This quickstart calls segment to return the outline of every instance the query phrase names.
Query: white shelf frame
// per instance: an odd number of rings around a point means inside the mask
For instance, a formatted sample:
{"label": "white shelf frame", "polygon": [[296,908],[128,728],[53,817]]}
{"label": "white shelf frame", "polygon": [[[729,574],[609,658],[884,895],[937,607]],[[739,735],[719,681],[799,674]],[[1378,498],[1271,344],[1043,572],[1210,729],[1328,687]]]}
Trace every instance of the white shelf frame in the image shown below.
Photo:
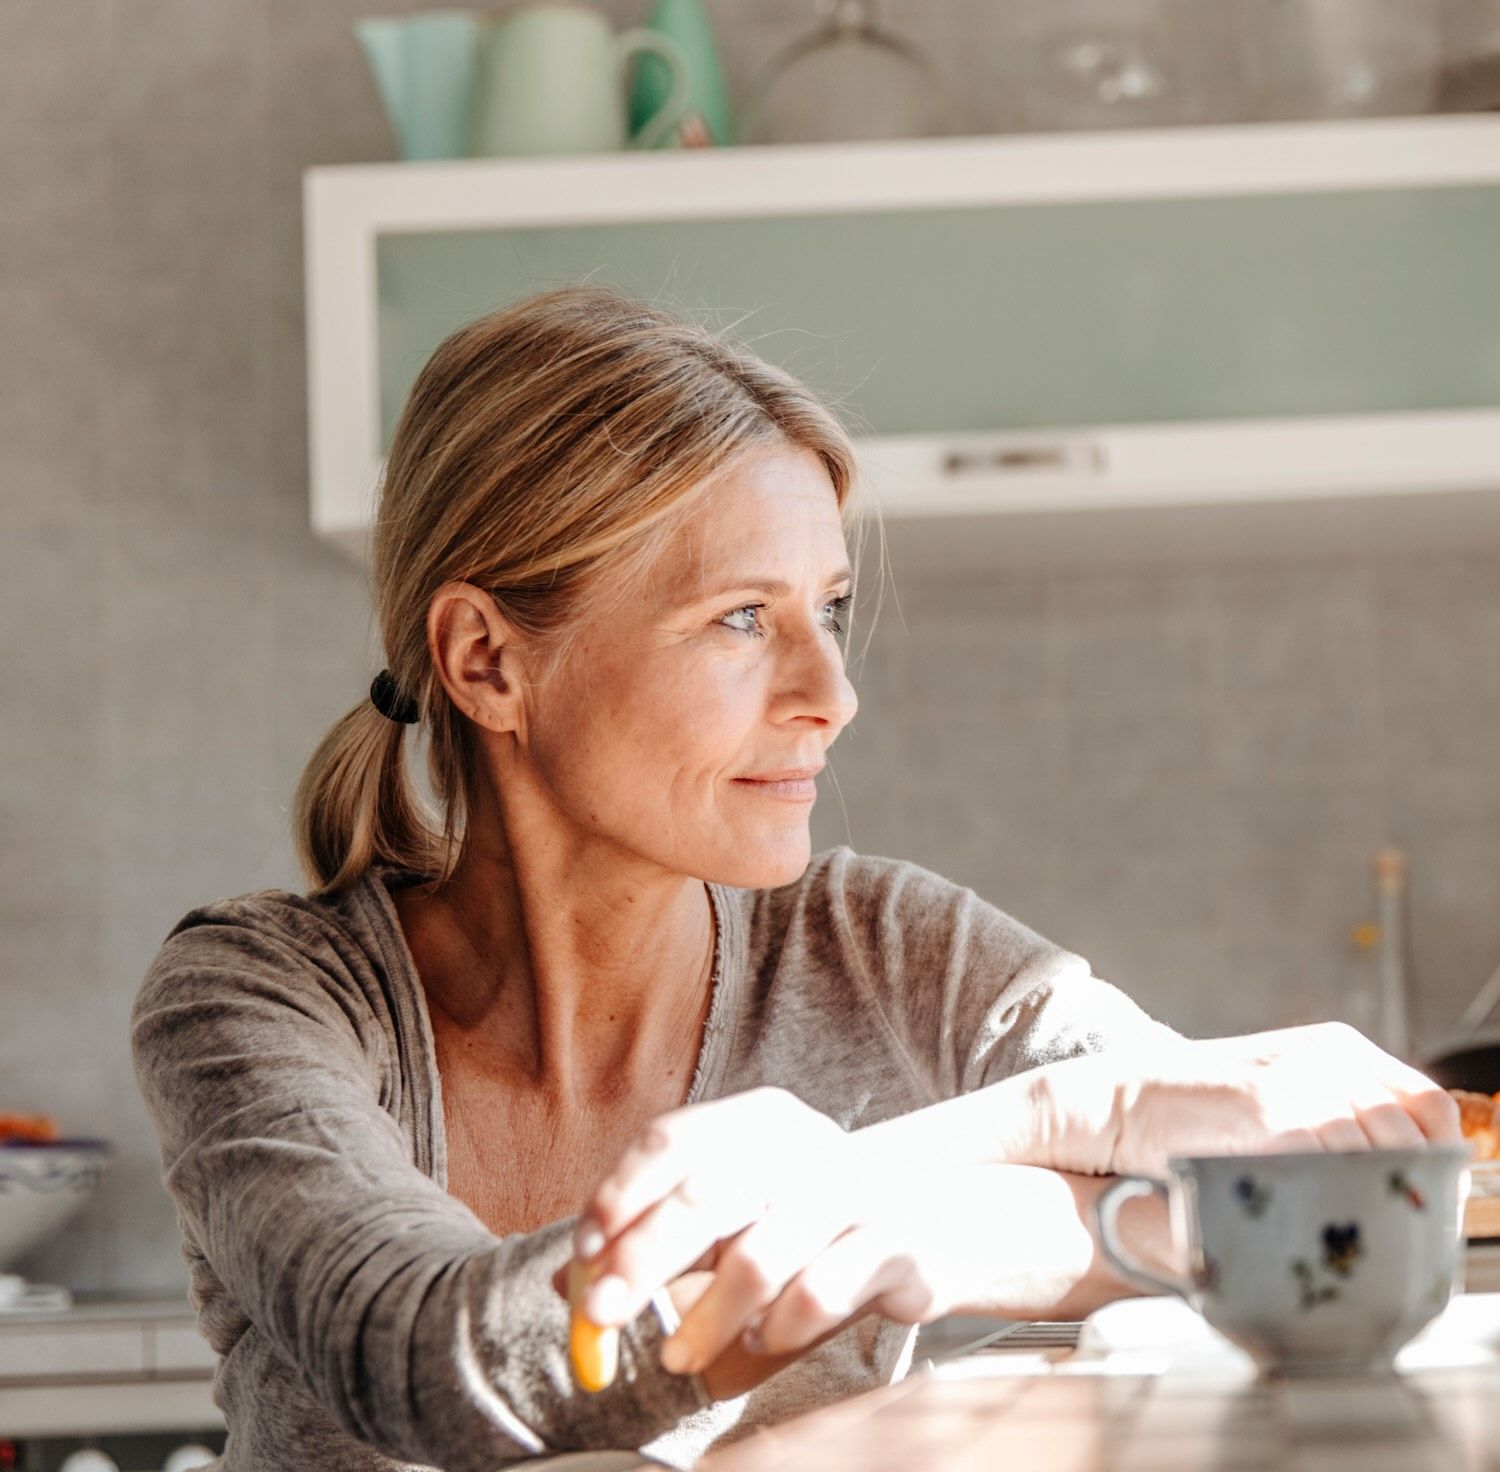
{"label": "white shelf frame", "polygon": [[[1462,115],[1085,134],[1058,134],[313,168],[304,177],[311,506],[315,531],[362,556],[380,473],[380,404],[376,301],[376,242],[380,236],[405,233],[986,205],[1034,205],[1500,184],[1500,115]],[[933,436],[869,437],[859,441],[864,478],[887,515],[932,515],[1280,500],[1500,487],[1500,410],[1492,409]],[[949,473],[944,467],[954,450],[1000,456],[996,468]]]}

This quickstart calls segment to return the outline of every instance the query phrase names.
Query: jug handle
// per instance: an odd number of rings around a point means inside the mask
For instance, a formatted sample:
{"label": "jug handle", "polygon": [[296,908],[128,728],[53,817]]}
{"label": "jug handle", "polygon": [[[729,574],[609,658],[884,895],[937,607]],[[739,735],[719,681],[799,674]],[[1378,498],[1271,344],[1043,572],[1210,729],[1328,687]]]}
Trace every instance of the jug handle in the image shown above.
{"label": "jug handle", "polygon": [[690,81],[688,61],[681,47],[669,37],[645,27],[623,31],[615,39],[616,60],[622,69],[632,55],[650,52],[661,56],[668,64],[672,77],[670,94],[659,109],[628,141],[629,148],[647,149],[654,147],[679,123],[687,112],[690,95]]}

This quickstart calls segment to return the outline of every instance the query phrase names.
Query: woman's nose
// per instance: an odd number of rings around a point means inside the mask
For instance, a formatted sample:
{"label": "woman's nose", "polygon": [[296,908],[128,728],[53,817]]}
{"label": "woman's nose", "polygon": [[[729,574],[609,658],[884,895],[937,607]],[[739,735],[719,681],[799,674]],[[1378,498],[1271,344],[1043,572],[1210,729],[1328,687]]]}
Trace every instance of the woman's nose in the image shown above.
{"label": "woman's nose", "polygon": [[821,629],[815,637],[800,641],[795,652],[790,655],[783,679],[780,716],[784,719],[808,717],[840,729],[853,719],[858,705],[857,693],[847,675],[843,646]]}

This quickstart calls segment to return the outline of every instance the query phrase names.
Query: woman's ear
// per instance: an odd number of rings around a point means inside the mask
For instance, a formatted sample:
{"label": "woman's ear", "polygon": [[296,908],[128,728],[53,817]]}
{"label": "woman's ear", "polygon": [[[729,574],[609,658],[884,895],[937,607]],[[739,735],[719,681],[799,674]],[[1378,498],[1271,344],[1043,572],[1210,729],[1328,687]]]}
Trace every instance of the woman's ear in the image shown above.
{"label": "woman's ear", "polygon": [[519,730],[522,721],[521,682],[517,677],[522,644],[514,625],[503,616],[493,596],[472,584],[452,580],[438,589],[429,604],[427,628],[428,646],[437,675],[453,704],[478,725],[495,732]]}

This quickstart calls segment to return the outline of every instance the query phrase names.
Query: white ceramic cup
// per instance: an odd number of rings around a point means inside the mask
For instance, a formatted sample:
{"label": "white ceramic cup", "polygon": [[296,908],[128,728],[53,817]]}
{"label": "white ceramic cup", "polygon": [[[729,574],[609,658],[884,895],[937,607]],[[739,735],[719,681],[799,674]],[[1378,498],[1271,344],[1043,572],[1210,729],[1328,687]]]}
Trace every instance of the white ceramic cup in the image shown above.
{"label": "white ceramic cup", "polygon": [[[1144,1177],[1122,1177],[1097,1203],[1101,1244],[1106,1259],[1128,1281],[1183,1298],[1217,1330],[1249,1353],[1264,1371],[1288,1374],[1390,1373],[1397,1351],[1442,1310],[1461,1281],[1461,1207],[1468,1190],[1468,1148],[1456,1147],[1173,1159],[1167,1183]],[[1155,1193],[1169,1201],[1174,1240],[1185,1253],[1191,1277],[1181,1280],[1152,1272],[1132,1257],[1119,1239],[1118,1212],[1131,1197]]]}

